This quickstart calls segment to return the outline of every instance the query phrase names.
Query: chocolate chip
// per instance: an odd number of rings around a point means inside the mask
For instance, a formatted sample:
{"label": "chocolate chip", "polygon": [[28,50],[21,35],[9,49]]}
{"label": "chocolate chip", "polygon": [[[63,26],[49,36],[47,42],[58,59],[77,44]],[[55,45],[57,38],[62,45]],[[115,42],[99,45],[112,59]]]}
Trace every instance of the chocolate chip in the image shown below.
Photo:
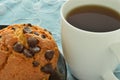
{"label": "chocolate chip", "polygon": [[44,31],[49,31],[46,29],[44,29]]}
{"label": "chocolate chip", "polygon": [[61,75],[58,71],[54,71],[54,72],[50,74],[49,80],[62,80],[66,80],[62,78],[64,77],[61,77]]}
{"label": "chocolate chip", "polygon": [[48,31],[50,35],[51,34],[52,36],[52,33],[46,29],[44,29],[44,31]]}
{"label": "chocolate chip", "polygon": [[32,65],[33,63],[33,67],[35,67],[39,66],[40,63],[37,61],[33,61]]}
{"label": "chocolate chip", "polygon": [[27,49],[24,49],[23,53],[26,57],[31,58],[33,57],[33,53]]}
{"label": "chocolate chip", "polygon": [[24,47],[20,42],[18,42],[14,44],[13,48],[16,52],[20,52],[21,53],[23,51]]}
{"label": "chocolate chip", "polygon": [[15,31],[15,28],[13,26],[12,29],[13,30]]}
{"label": "chocolate chip", "polygon": [[26,26],[26,24],[23,24],[23,26]]}
{"label": "chocolate chip", "polygon": [[35,35],[39,36],[39,33],[38,32],[34,32]]}
{"label": "chocolate chip", "polygon": [[41,71],[46,73],[49,74],[53,72],[54,71],[51,64],[49,63],[45,65],[46,66],[41,67]]}
{"label": "chocolate chip", "polygon": [[32,33],[32,31],[29,27],[25,27],[23,30],[23,33]]}
{"label": "chocolate chip", "polygon": [[44,34],[41,35],[42,38],[46,38],[46,35]]}
{"label": "chocolate chip", "polygon": [[49,30],[49,34],[51,34],[52,36],[52,34]]}
{"label": "chocolate chip", "polygon": [[28,26],[32,27],[33,26],[29,23],[28,22]]}
{"label": "chocolate chip", "polygon": [[1,39],[3,37],[1,36],[0,36]]}
{"label": "chocolate chip", "polygon": [[34,47],[30,47],[29,50],[33,53],[37,53],[42,49],[40,47],[36,46]]}
{"label": "chocolate chip", "polygon": [[47,50],[45,54],[45,57],[47,60],[51,60],[52,59],[54,55],[54,51],[52,50]]}
{"label": "chocolate chip", "polygon": [[36,38],[32,37],[29,37],[27,40],[27,42],[30,48],[31,47],[35,47],[38,43],[39,42]]}

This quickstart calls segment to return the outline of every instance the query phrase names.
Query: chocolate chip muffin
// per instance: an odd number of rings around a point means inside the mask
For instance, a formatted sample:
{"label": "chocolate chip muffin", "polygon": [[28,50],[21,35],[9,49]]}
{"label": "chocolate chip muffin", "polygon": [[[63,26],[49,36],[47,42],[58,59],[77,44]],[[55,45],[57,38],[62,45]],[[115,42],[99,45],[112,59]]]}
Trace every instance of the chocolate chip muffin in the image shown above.
{"label": "chocolate chip muffin", "polygon": [[45,29],[42,28],[34,25],[28,24],[14,24],[16,25],[11,25],[1,30],[0,31],[0,80],[49,80],[50,75],[53,73],[56,67],[59,55],[58,49],[56,44],[53,38],[51,33]]}

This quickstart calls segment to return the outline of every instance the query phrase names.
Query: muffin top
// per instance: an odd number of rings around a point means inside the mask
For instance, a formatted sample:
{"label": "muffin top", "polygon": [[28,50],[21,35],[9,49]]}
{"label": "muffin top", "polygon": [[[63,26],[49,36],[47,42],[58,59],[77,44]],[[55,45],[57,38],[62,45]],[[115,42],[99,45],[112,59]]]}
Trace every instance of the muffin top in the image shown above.
{"label": "muffin top", "polygon": [[0,31],[0,80],[49,80],[49,77],[52,72],[53,72],[57,64],[58,59],[59,55],[59,53],[57,45],[55,41],[52,36],[51,32],[50,32],[45,29],[41,28],[41,27],[29,24],[13,24],[15,25],[11,25],[1,30]]}

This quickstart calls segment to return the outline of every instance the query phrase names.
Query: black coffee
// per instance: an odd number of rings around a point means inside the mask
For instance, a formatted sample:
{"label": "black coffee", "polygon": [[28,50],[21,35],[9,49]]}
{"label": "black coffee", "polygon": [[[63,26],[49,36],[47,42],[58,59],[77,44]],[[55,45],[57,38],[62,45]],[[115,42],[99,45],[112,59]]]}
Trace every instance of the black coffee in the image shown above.
{"label": "black coffee", "polygon": [[85,31],[100,32],[106,32],[116,30],[120,28],[120,14],[113,10],[109,8],[100,6],[93,5],[90,5],[86,6],[78,7],[70,11],[66,17],[66,20],[72,25],[80,29],[87,30]]}

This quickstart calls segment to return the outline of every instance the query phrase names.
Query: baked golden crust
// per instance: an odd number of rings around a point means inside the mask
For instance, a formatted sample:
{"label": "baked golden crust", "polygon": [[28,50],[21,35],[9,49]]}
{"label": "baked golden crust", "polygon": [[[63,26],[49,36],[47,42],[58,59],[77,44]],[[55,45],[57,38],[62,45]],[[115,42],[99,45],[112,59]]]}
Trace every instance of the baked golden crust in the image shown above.
{"label": "baked golden crust", "polygon": [[[8,26],[8,27],[1,30],[0,31],[0,80],[49,80],[50,72],[51,70],[46,71],[46,68],[43,68],[48,64],[50,64],[51,65],[53,70],[54,70],[57,64],[58,59],[59,55],[58,49],[56,44],[50,32],[40,27],[34,25],[26,24],[15,24]],[[29,38],[33,38],[33,41],[37,40],[39,42],[32,42],[32,44],[29,40]],[[30,56],[25,52],[25,48],[26,50],[30,50]],[[20,44],[21,45],[19,46],[15,44],[19,42]],[[31,52],[35,54],[31,56]],[[35,46],[36,47],[38,48],[35,48],[35,51],[33,50]],[[22,44],[23,47],[21,47]],[[49,68],[48,66],[47,68]],[[31,51],[32,50],[34,51]]]}

